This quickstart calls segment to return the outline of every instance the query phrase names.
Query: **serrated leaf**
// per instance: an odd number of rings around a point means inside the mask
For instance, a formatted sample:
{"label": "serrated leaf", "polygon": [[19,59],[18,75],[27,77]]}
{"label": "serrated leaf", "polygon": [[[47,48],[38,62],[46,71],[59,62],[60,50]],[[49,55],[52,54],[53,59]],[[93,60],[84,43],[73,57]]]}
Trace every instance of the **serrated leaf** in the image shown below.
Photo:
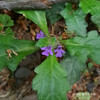
{"label": "serrated leaf", "polygon": [[86,13],[91,13],[93,15],[96,13],[100,13],[100,1],[96,0],[81,0],[80,2],[80,6],[85,13],[88,14]]}
{"label": "serrated leaf", "polygon": [[57,21],[63,16],[60,15],[60,11],[65,7],[65,3],[58,3],[54,4],[50,7],[53,7],[51,9],[47,9],[46,11],[46,15],[48,19],[49,19],[52,24],[53,24]]}
{"label": "serrated leaf", "polygon": [[49,56],[44,62],[35,69],[35,71],[37,74],[35,78],[34,77],[32,85],[33,89],[38,91],[38,100],[66,100],[66,92],[69,86],[67,85],[66,78],[66,72],[64,70],[57,61],[55,55],[51,56]]}
{"label": "serrated leaf", "polygon": [[31,10],[25,11],[21,10],[19,11],[15,11],[18,13],[22,14],[27,18],[31,20],[37,25],[38,25],[43,32],[47,37],[49,37],[48,26],[47,28],[47,23],[45,15],[45,11],[41,10]]}
{"label": "serrated leaf", "polygon": [[14,33],[10,27],[8,27],[5,31],[4,33],[9,36],[14,37]]}
{"label": "serrated leaf", "polygon": [[[10,70],[15,71],[16,68],[21,60],[29,54],[30,54],[36,51],[37,49],[37,47],[35,47],[35,42],[31,41],[23,40],[14,39],[14,38],[8,36],[0,35],[0,70],[4,67],[8,67]],[[7,52],[7,50],[10,50],[11,52],[11,56],[13,57],[10,58]],[[16,54],[14,54],[15,51]],[[17,54],[19,55],[16,55]]]}
{"label": "serrated leaf", "polygon": [[79,35],[80,36],[85,37],[86,36],[86,32],[88,31],[86,31],[87,23],[85,21],[85,16],[86,16],[82,11],[81,9],[75,10],[76,11],[72,10],[72,5],[68,3],[66,4],[66,8],[61,11],[61,14],[64,18],[67,26],[67,30],[69,31],[73,31]]}
{"label": "serrated leaf", "polygon": [[70,86],[71,88],[72,86],[72,85],[78,81],[80,79],[81,73],[86,67],[85,68],[85,63],[81,63],[76,57],[72,56],[71,56],[67,54],[65,58],[60,62],[60,65],[66,70],[67,78],[67,82]]}
{"label": "serrated leaf", "polygon": [[91,58],[95,63],[100,64],[100,59],[99,61],[100,57],[100,35],[99,37],[97,31],[92,31],[90,32],[89,32],[87,37],[86,38],[78,37],[78,36],[74,38],[68,40],[64,40],[62,41],[63,43],[69,51],[71,55],[73,55],[77,56],[80,61],[82,62],[86,62],[87,58]]}
{"label": "serrated leaf", "polygon": [[95,24],[96,24],[97,27],[100,31],[100,13],[98,13],[94,15],[91,17],[92,22]]}
{"label": "serrated leaf", "polygon": [[0,18],[0,23],[3,24],[3,27],[7,27],[15,25],[14,24],[12,19],[11,21],[11,17],[5,14],[3,16],[1,13]]}

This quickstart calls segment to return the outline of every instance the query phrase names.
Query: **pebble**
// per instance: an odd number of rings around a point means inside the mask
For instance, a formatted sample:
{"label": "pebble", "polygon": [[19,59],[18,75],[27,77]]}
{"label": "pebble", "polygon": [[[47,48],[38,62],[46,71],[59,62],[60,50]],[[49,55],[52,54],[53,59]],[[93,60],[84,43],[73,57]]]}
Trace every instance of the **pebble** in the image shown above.
{"label": "pebble", "polygon": [[92,92],[95,85],[94,82],[91,82],[87,84],[86,83],[87,91],[91,93]]}

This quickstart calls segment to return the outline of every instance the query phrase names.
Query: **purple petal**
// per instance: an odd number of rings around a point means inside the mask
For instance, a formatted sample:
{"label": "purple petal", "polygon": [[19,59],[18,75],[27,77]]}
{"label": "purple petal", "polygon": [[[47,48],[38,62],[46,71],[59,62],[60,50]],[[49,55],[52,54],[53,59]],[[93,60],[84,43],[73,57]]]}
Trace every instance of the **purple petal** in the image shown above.
{"label": "purple petal", "polygon": [[41,38],[47,37],[45,35],[41,30],[40,32]]}
{"label": "purple petal", "polygon": [[41,55],[49,56],[49,53],[47,51],[45,51],[41,53],[43,54]]}
{"label": "purple petal", "polygon": [[63,50],[63,49],[59,51],[64,54],[66,52]]}
{"label": "purple petal", "polygon": [[46,37],[46,35],[43,35],[43,37]]}
{"label": "purple petal", "polygon": [[41,50],[46,50],[48,48],[46,47],[42,47]]}
{"label": "purple petal", "polygon": [[38,34],[37,32],[37,36],[36,39],[38,39],[46,37],[42,31],[41,30]]}
{"label": "purple petal", "polygon": [[62,53],[58,52],[56,55],[56,57],[62,57]]}
{"label": "purple petal", "polygon": [[37,33],[37,35],[40,35],[40,33]]}
{"label": "purple petal", "polygon": [[48,47],[47,45],[47,51],[50,52],[52,48],[53,47],[49,45]]}
{"label": "purple petal", "polygon": [[41,35],[45,35],[44,34],[41,30],[40,33]]}
{"label": "purple petal", "polygon": [[52,49],[52,46],[50,45],[46,47],[50,48],[48,49]]}
{"label": "purple petal", "polygon": [[40,39],[41,37],[41,36],[38,32],[37,35],[36,39]]}
{"label": "purple petal", "polygon": [[58,49],[55,49],[54,51],[55,53],[58,52]]}
{"label": "purple petal", "polygon": [[42,52],[42,56],[43,55],[49,56],[50,55],[48,54],[53,55],[52,48],[52,46],[50,45],[46,47],[42,47],[41,50],[45,50],[46,51]]}
{"label": "purple petal", "polygon": [[49,53],[51,54],[49,55],[53,55],[52,49]]}
{"label": "purple petal", "polygon": [[62,46],[58,46],[57,50],[58,49],[62,49]]}

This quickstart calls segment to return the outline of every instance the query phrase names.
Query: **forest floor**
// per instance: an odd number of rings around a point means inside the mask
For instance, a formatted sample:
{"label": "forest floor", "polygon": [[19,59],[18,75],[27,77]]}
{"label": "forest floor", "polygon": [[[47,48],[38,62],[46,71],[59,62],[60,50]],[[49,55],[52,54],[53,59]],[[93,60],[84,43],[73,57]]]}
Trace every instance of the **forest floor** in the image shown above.
{"label": "forest floor", "polygon": [[[11,72],[6,68],[3,69],[0,73],[0,100],[38,100],[37,98],[36,91],[33,91],[32,88],[32,80],[35,76],[34,69],[45,60],[45,57],[41,55],[41,50],[38,50],[38,51],[32,54],[27,56],[26,59],[23,59],[22,62],[20,62],[16,71],[15,72]],[[66,94],[68,98],[68,100],[89,100],[87,99],[82,99],[77,95],[82,95],[87,97],[91,96],[91,100],[100,100],[100,66],[92,62],[93,63],[93,67],[89,69],[87,69],[83,74],[82,72],[81,77],[79,81],[73,85],[71,90]],[[1,14],[7,14],[11,16],[11,17],[14,21],[14,25],[12,28],[15,33],[15,37],[19,39],[26,40],[31,40],[36,41],[36,33],[40,31],[39,27],[29,20],[27,19],[23,16],[12,11],[2,10],[1,9]],[[62,19],[58,21],[53,25],[52,25],[48,22],[49,29],[50,33],[57,36],[62,35],[63,35],[63,38],[67,38],[66,34],[65,36],[64,33],[64,29],[66,29],[65,23],[63,19]],[[90,27],[88,27],[88,30],[92,30],[95,29],[95,25],[92,22],[88,21]],[[63,58],[57,60],[61,61]],[[97,84],[94,83],[96,82]],[[56,34],[53,34],[54,33]]]}

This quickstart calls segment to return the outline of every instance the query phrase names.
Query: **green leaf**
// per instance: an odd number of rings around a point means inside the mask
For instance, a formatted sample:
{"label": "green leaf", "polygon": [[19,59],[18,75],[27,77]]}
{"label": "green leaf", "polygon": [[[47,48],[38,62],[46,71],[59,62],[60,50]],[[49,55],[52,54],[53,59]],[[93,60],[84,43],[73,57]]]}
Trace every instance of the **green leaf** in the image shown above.
{"label": "green leaf", "polygon": [[71,88],[72,86],[72,85],[78,81],[80,79],[81,73],[86,67],[85,68],[85,63],[81,63],[76,57],[72,56],[71,56],[67,54],[67,55],[60,63],[61,66],[66,70],[66,74],[68,74],[67,77],[67,81],[70,86]]}
{"label": "green leaf", "polygon": [[3,24],[4,27],[13,26],[14,24],[12,19],[11,21],[11,17],[7,15],[4,14],[3,16],[1,13],[0,18],[0,23]]}
{"label": "green leaf", "polygon": [[[8,36],[0,35],[0,70],[4,67],[8,67],[10,70],[15,71],[16,69],[16,68],[21,60],[28,55],[36,51],[37,49],[37,47],[35,47],[35,42],[31,41],[23,40],[18,40]],[[7,50],[10,50],[11,52],[11,57],[12,55],[11,59],[8,55]]]}
{"label": "green leaf", "polygon": [[34,77],[32,85],[33,89],[38,91],[38,100],[66,100],[66,95],[67,89],[70,87],[67,85],[66,78],[66,72],[64,70],[57,61],[55,55],[51,56],[49,56],[44,62],[35,69],[35,71],[37,74],[35,78]]}
{"label": "green leaf", "polygon": [[65,3],[58,3],[54,4],[50,7],[53,7],[51,9],[47,9],[46,11],[46,15],[48,19],[49,19],[52,24],[53,24],[57,21],[63,16],[60,15],[60,11],[65,7]]}
{"label": "green leaf", "polygon": [[36,46],[42,48],[40,47],[45,47],[49,45],[55,46],[56,42],[56,38],[54,37],[50,39],[49,39],[45,37],[46,38],[40,38],[36,44]]}
{"label": "green leaf", "polygon": [[88,68],[92,68],[93,67],[93,63],[89,62],[91,63],[88,63]]}
{"label": "green leaf", "polygon": [[85,13],[88,14],[86,13],[91,13],[93,15],[96,13],[100,13],[100,1],[96,0],[81,0],[80,2],[80,6]]}
{"label": "green leaf", "polygon": [[36,44],[36,46],[41,48],[42,47],[46,47],[48,44],[48,38],[44,37],[46,38],[40,38]]}
{"label": "green leaf", "polygon": [[74,31],[76,33],[80,36],[85,37],[86,36],[86,32],[88,31],[86,31],[87,23],[85,21],[85,16],[86,16],[82,11],[81,9],[75,10],[75,12],[72,8],[72,5],[68,3],[66,3],[66,8],[61,11],[61,14],[64,18],[67,26],[67,30],[70,31]]}
{"label": "green leaf", "polygon": [[14,37],[14,33],[10,27],[8,27],[5,31],[4,33],[9,36]]}
{"label": "green leaf", "polygon": [[0,32],[3,28],[2,25],[1,27],[0,25]]}
{"label": "green leaf", "polygon": [[99,61],[100,57],[100,35],[99,37],[97,31],[92,31],[90,32],[89,32],[87,37],[86,38],[78,37],[78,36],[74,38],[67,40],[62,40],[63,43],[69,51],[71,55],[73,55],[74,57],[74,55],[78,57],[78,59],[82,62],[86,62],[87,58],[91,58],[95,63],[100,64],[100,59]]}
{"label": "green leaf", "polygon": [[100,31],[100,13],[98,13],[96,14],[91,17],[92,22],[97,25],[97,27]]}
{"label": "green leaf", "polygon": [[37,25],[40,27],[40,28],[44,33],[47,37],[49,37],[48,26],[47,28],[47,23],[45,15],[45,11],[41,10],[31,10],[23,11],[25,10],[21,10],[19,11],[15,11],[18,13],[22,14],[27,18],[31,20]]}

